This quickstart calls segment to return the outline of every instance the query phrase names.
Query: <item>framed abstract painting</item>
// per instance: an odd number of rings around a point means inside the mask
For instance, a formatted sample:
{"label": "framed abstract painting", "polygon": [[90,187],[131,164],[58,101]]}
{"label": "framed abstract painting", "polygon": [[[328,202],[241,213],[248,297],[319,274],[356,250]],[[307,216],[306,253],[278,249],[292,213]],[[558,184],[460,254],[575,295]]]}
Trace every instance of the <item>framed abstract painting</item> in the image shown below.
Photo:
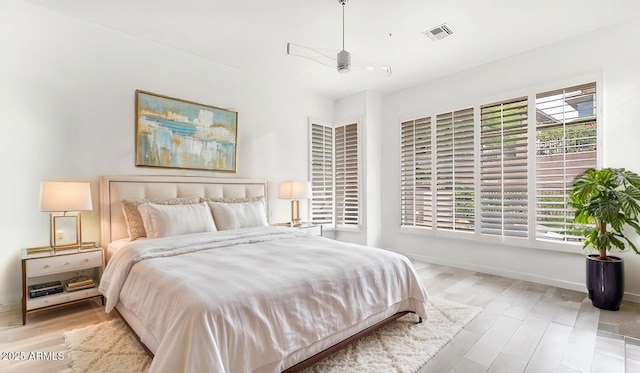
{"label": "framed abstract painting", "polygon": [[225,172],[236,172],[237,133],[238,112],[137,90],[136,91],[136,166],[189,169]]}

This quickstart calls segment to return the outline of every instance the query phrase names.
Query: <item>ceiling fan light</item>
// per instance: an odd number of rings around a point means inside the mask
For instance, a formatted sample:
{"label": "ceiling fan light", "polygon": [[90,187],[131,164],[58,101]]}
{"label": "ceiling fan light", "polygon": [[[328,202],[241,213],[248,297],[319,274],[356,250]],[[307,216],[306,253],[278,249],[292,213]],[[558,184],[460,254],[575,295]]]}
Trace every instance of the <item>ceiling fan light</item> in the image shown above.
{"label": "ceiling fan light", "polygon": [[337,58],[337,69],[339,73],[347,73],[350,71],[351,61],[351,57],[349,52],[345,50],[343,50],[338,53]]}

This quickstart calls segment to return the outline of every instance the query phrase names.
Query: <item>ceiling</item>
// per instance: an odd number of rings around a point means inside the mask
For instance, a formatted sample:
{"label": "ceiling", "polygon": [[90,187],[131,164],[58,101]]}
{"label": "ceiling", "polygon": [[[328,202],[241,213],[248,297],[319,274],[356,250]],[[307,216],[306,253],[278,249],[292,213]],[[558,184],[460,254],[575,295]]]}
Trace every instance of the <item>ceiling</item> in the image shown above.
{"label": "ceiling", "polygon": [[[526,1],[504,0],[350,0],[345,9],[345,49],[371,62],[392,65],[393,75],[358,72],[339,74],[336,70],[303,58],[285,55],[286,42],[317,48],[342,49],[342,7],[338,0],[119,0],[103,1],[71,0],[27,0],[43,7],[205,58],[243,71],[254,76],[264,76],[293,84],[331,99],[336,99],[367,90],[387,93],[556,42],[640,17],[640,3],[636,0],[532,0]],[[435,42],[421,33],[445,22],[454,32],[448,38]]]}

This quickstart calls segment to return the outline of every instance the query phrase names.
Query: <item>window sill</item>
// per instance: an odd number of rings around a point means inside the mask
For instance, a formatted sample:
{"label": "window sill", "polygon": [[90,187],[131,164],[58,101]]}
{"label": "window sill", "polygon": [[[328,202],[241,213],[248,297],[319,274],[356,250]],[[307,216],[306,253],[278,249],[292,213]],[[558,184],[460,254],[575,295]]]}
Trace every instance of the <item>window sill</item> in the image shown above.
{"label": "window sill", "polygon": [[435,230],[431,228],[424,228],[401,226],[398,233],[403,234],[439,238],[444,239],[471,240],[485,244],[491,244],[509,247],[514,247],[529,248],[537,250],[544,250],[569,253],[581,254],[585,251],[581,243],[566,243],[543,240],[532,238],[522,238],[484,235],[475,232],[451,231]]}

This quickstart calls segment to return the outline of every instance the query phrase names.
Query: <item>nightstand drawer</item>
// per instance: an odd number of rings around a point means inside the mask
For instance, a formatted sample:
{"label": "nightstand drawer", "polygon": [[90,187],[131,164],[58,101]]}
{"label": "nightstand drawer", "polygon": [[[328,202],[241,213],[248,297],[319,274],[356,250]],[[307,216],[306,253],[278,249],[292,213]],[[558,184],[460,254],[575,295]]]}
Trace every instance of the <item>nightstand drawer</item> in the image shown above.
{"label": "nightstand drawer", "polygon": [[92,252],[78,253],[71,255],[61,255],[52,257],[28,260],[26,263],[26,273],[27,277],[31,277],[70,271],[102,266],[102,251],[90,251]]}

